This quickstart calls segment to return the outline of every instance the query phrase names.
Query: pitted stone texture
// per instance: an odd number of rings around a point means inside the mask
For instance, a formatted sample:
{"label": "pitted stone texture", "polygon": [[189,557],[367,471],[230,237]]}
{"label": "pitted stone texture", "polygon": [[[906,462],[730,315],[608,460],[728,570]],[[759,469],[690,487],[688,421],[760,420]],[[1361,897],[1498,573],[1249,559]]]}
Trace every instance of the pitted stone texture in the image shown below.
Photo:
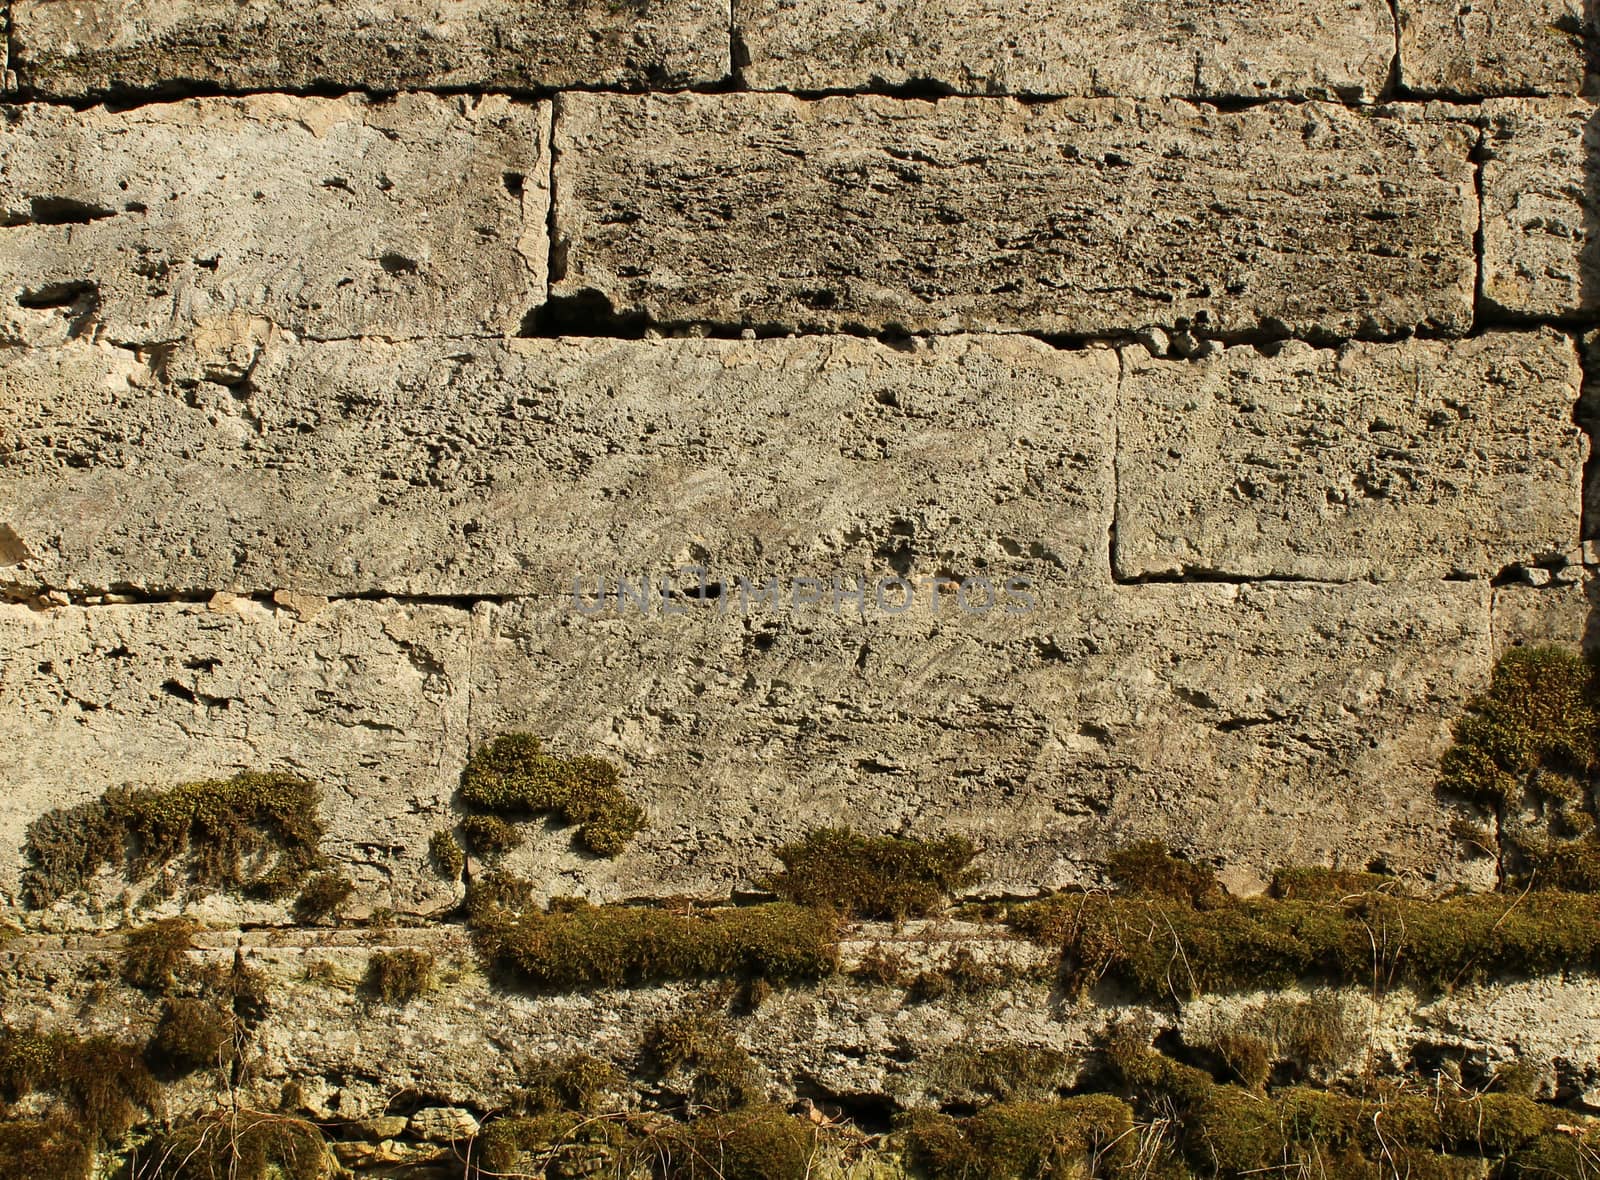
{"label": "pitted stone texture", "polygon": [[[46,913],[15,911],[24,829],[40,813],[86,801],[126,782],[161,787],[250,769],[290,771],[322,784],[327,854],[361,889],[356,904],[414,911],[449,905],[455,891],[428,866],[426,845],[457,785],[465,749],[467,614],[450,608],[367,602],[334,603],[309,621],[241,599],[225,610],[186,604],[39,611],[0,605],[0,775],[9,785],[0,808],[0,888],[12,904],[8,921],[77,924],[94,920],[65,901]],[[237,921],[264,907],[213,896],[201,909]],[[141,893],[107,875],[107,898]],[[114,922],[120,907],[115,901],[103,920]]]}
{"label": "pitted stone texture", "polygon": [[415,88],[474,87],[497,89],[557,88],[576,85],[679,86],[720,82],[729,71],[728,0],[575,0],[558,3],[528,3],[515,0],[190,0],[19,0],[12,9],[13,63],[22,86],[32,93],[61,97],[206,84],[230,90],[284,90],[320,86],[387,91]]}
{"label": "pitted stone texture", "polygon": [[493,606],[473,659],[473,740],[533,728],[561,754],[604,753],[626,767],[623,785],[647,807],[651,825],[619,860],[595,862],[551,841],[530,844],[508,860],[553,895],[719,894],[776,868],[771,849],[818,826],[850,824],[867,831],[963,832],[981,843],[984,891],[1088,883],[1106,852],[1137,838],[1162,837],[1261,884],[1279,864],[1384,862],[1450,880],[1479,868],[1454,863],[1446,809],[1432,794],[1435,765],[1461,701],[1488,681],[1488,586],[1457,582],[1387,587],[1148,585],[1099,592],[1043,593],[1033,614],[964,614],[947,598],[936,618],[925,598],[897,619],[818,608],[695,609],[688,617],[615,610],[585,618],[563,603]]}
{"label": "pitted stone texture", "polygon": [[1483,297],[1493,308],[1516,315],[1568,317],[1591,312],[1600,298],[1600,268],[1592,239],[1600,202],[1595,177],[1600,167],[1600,108],[1588,101],[1503,99],[1483,104],[1490,121],[1484,138],[1488,156],[1483,165]]}
{"label": "pitted stone texture", "polygon": [[1521,94],[1574,95],[1582,91],[1587,57],[1584,37],[1593,30],[1587,4],[1566,0],[1398,0],[1401,83],[1408,91],[1468,98]]}
{"label": "pitted stone texture", "polygon": [[1026,105],[1011,100],[951,99],[934,103],[867,96],[804,101],[783,95],[566,95],[559,97],[553,295],[654,320],[815,329],[989,330],[1095,334],[1194,320],[1203,330],[1242,331],[1273,323],[1300,335],[1391,331],[1422,324],[1457,333],[1471,325],[1477,216],[1467,128],[1371,117],[1337,106],[1276,104],[1239,111],[1104,99]]}
{"label": "pitted stone texture", "polygon": [[1107,582],[1118,356],[1108,349],[1065,353],[1024,337],[944,338],[899,348],[857,339],[616,341],[593,339],[295,344],[271,333],[209,335],[148,365],[126,350],[75,341],[57,348],[0,350],[0,519],[27,560],[0,568],[0,583],[24,586],[356,593],[571,596],[575,580],[660,578],[691,562],[709,568],[708,578],[977,573],[1063,587]]}
{"label": "pitted stone texture", "polygon": [[1497,656],[1510,648],[1553,645],[1582,650],[1591,655],[1600,654],[1600,581],[1585,573],[1570,580],[1539,587],[1512,584],[1495,588],[1493,605],[1493,633]]}
{"label": "pitted stone texture", "polygon": [[1239,346],[1198,361],[1158,361],[1141,349],[1127,349],[1119,409],[1118,509],[1115,564],[1124,577],[1194,573],[1338,580],[1494,576],[1509,564],[1570,552],[1577,547],[1585,440],[1572,419],[1581,377],[1576,350],[1566,337],[1547,331],[1491,334],[1464,341],[1413,340],[1399,345],[1352,344],[1334,352],[1290,342],[1273,357]]}
{"label": "pitted stone texture", "polygon": [[741,70],[746,85],[765,90],[842,90],[932,82],[960,93],[1132,97],[1322,98],[1371,101],[1385,88],[1394,51],[1393,18],[1387,0],[1225,0],[1095,0],[1066,8],[1053,0],[881,0],[865,4],[834,0],[734,0],[734,24],[748,61]]}
{"label": "pitted stone texture", "polygon": [[315,338],[512,332],[544,297],[549,105],[410,94],[388,100],[267,97],[192,100],[122,111],[31,105],[11,109],[0,158],[0,338],[38,343],[95,333],[119,343],[162,344],[251,315]]}

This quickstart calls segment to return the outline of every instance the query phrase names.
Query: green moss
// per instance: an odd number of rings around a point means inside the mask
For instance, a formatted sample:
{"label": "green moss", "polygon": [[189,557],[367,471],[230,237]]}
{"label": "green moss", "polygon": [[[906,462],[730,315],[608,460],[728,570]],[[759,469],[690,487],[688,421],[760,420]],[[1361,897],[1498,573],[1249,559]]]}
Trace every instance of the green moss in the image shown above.
{"label": "green moss", "polygon": [[232,1013],[207,1000],[181,998],[168,1000],[146,1051],[146,1059],[155,1074],[167,1080],[175,1079],[205,1068],[229,1068],[237,1058],[240,1024]]}
{"label": "green moss", "polygon": [[433,832],[429,842],[429,854],[430,860],[436,871],[443,877],[450,880],[459,880],[465,868],[465,859],[462,849],[449,829],[441,829]]}
{"label": "green moss", "polygon": [[1552,1130],[1533,1139],[1513,1154],[1500,1174],[1503,1180],[1587,1180],[1600,1175],[1600,1136]]}
{"label": "green moss", "polygon": [[928,1070],[928,1082],[935,1091],[951,1100],[969,1101],[978,1098],[1001,1101],[1050,1099],[1073,1080],[1074,1059],[1062,1052],[1044,1047],[1005,1045],[979,1049],[962,1044],[947,1048],[934,1057]]}
{"label": "green moss", "polygon": [[1323,1077],[1336,1073],[1365,1042],[1364,1030],[1337,993],[1322,993],[1302,1000],[1278,995],[1241,1011],[1229,1025],[1216,1031],[1208,1038],[1197,1038],[1193,1043],[1217,1051],[1242,1083],[1251,1088],[1262,1086],[1275,1065],[1289,1067],[1294,1078]]}
{"label": "green moss", "polygon": [[[1440,761],[1440,792],[1470,801],[1493,812],[1498,820],[1498,850],[1504,883],[1581,891],[1600,890],[1600,843],[1596,839],[1596,789],[1600,763],[1600,693],[1593,666],[1577,656],[1553,647],[1509,651],[1496,666],[1488,692],[1472,700],[1454,728],[1455,743]],[[1468,837],[1473,845],[1492,843],[1475,836]]]}
{"label": "green moss", "polygon": [[94,1160],[90,1142],[80,1127],[59,1118],[48,1120],[0,1121],[0,1156],[8,1175],[31,1180],[90,1180]]}
{"label": "green moss", "polygon": [[136,1154],[130,1168],[134,1180],[324,1180],[335,1172],[321,1131],[311,1123],[280,1115],[248,1110],[226,1110],[195,1119],[152,1141]]}
{"label": "green moss", "polygon": [[806,1180],[815,1175],[822,1146],[818,1128],[784,1112],[781,1108],[762,1104],[700,1119],[659,1132],[650,1145],[664,1180]]}
{"label": "green moss", "polygon": [[311,878],[301,891],[294,905],[294,913],[297,920],[303,923],[318,924],[336,915],[354,892],[355,886],[348,878],[336,873],[321,873]]}
{"label": "green moss", "polygon": [[1162,842],[1151,840],[1136,843],[1112,853],[1107,862],[1107,872],[1121,892],[1166,898],[1182,901],[1198,908],[1210,908],[1225,901],[1226,895],[1210,866],[1192,863],[1178,857]]}
{"label": "green moss", "polygon": [[1352,983],[1381,989],[1402,984],[1443,991],[1466,983],[1600,967],[1600,913],[1590,896],[1549,892],[1518,898],[1498,894],[1462,895],[1427,901],[1371,893],[1336,903],[1261,898],[1239,900],[1205,911],[1154,898],[1092,895],[1056,898],[1013,908],[1008,921],[1022,934],[1062,947],[1066,981],[1079,992],[1105,979],[1151,999],[1185,998],[1204,993],[1286,987],[1304,980]]}
{"label": "green moss", "polygon": [[159,1091],[139,1049],[106,1036],[79,1038],[65,1033],[7,1029],[0,1032],[0,1096],[8,1105],[35,1093],[52,1095],[93,1144],[115,1139],[128,1130],[140,1114],[152,1112]]}
{"label": "green moss", "polygon": [[29,825],[24,851],[27,861],[22,883],[24,904],[38,909],[86,886],[102,868],[120,868],[127,880],[140,880],[181,859],[188,880],[197,889],[230,891],[252,897],[274,899],[290,895],[322,862],[317,848],[324,830],[317,814],[321,795],[315,785],[290,775],[245,772],[230,779],[186,783],[167,790],[117,789],[90,803],[47,813]]}
{"label": "green moss", "polygon": [[931,841],[889,836],[863,836],[844,828],[813,831],[803,839],[779,848],[776,855],[785,868],[770,879],[770,887],[782,898],[802,905],[832,909],[849,917],[896,920],[929,914],[941,905],[948,894],[974,880],[968,867],[976,851],[968,839],[957,836]]}
{"label": "green moss", "polygon": [[619,1119],[596,1119],[572,1112],[560,1111],[531,1116],[497,1118],[487,1125],[478,1145],[479,1176],[502,1176],[595,1177],[601,1180],[615,1180],[640,1174],[633,1165],[648,1163],[639,1138]]}
{"label": "green moss", "polygon": [[620,775],[617,766],[602,759],[585,756],[563,759],[544,754],[537,736],[521,733],[502,736],[472,754],[462,778],[461,799],[472,809],[504,815],[523,816],[553,812],[565,822],[578,825],[579,844],[598,856],[617,857],[645,823],[643,810],[624,795],[617,785]]}
{"label": "green moss", "polygon": [[1397,879],[1372,872],[1314,867],[1296,868],[1281,868],[1274,873],[1270,888],[1271,896],[1285,900],[1333,902],[1372,892],[1399,892]]}
{"label": "green moss", "polygon": [[523,844],[523,835],[514,825],[496,816],[470,816],[461,823],[461,832],[469,853],[486,861],[496,861]]}
{"label": "green moss", "polygon": [[930,1180],[1070,1180],[1089,1174],[1091,1160],[1110,1168],[1132,1157],[1133,1112],[1126,1103],[1110,1095],[1086,1095],[1053,1102],[1000,1102],[983,1108],[968,1119],[956,1119],[946,1115],[917,1113],[903,1123],[908,1157]]}
{"label": "green moss", "polygon": [[920,972],[912,980],[908,988],[908,998],[915,1003],[932,1002],[954,996],[975,996],[991,990],[1005,982],[1005,977],[998,969],[983,962],[967,947],[962,946],[954,951],[945,965]]}
{"label": "green moss", "polygon": [[370,956],[362,986],[363,992],[377,1001],[388,1004],[404,1004],[427,993],[435,987],[434,958],[430,952],[407,948],[396,950],[375,952]]}
{"label": "green moss", "polygon": [[833,972],[837,963],[836,922],[826,914],[784,903],[683,914],[647,907],[582,905],[563,911],[510,910],[480,899],[471,917],[475,947],[488,964],[510,970],[531,986],[561,990],[600,986],[632,986],[665,981],[733,976],[783,981],[815,979]]}
{"label": "green moss", "polygon": [[198,928],[192,921],[179,917],[159,920],[128,932],[121,955],[120,970],[122,979],[131,986],[163,994],[172,991],[187,972],[194,934]]}
{"label": "green moss", "polygon": [[726,1111],[766,1100],[766,1085],[760,1069],[719,1017],[701,1014],[687,1014],[659,1021],[646,1033],[641,1056],[642,1068],[670,1083],[674,1081],[690,1109]]}
{"label": "green moss", "polygon": [[612,1062],[580,1052],[554,1061],[541,1061],[524,1075],[521,1089],[514,1096],[510,1106],[517,1114],[536,1115],[563,1111],[595,1115],[612,1104],[627,1087],[627,1078]]}

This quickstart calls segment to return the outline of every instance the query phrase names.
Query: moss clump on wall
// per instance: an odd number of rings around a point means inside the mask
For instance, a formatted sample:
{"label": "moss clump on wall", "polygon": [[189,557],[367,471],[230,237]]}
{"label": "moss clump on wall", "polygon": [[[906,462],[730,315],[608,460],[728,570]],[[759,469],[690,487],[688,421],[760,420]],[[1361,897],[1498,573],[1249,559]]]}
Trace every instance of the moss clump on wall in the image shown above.
{"label": "moss clump on wall", "polygon": [[24,849],[27,862],[22,881],[23,901],[38,909],[87,886],[102,868],[120,868],[129,881],[141,880],[181,859],[189,885],[203,891],[228,891],[255,898],[276,899],[291,895],[322,862],[318,847],[324,831],[318,815],[320,793],[314,784],[283,773],[243,773],[232,778],[187,783],[165,790],[119,788],[85,804],[46,813],[29,825]]}
{"label": "moss clump on wall", "polygon": [[544,753],[539,738],[529,733],[503,735],[473,753],[462,776],[461,800],[474,810],[515,817],[524,817],[553,812],[566,823],[578,825],[577,841],[594,855],[617,857],[645,823],[644,811],[618,788],[619,768],[604,759],[585,756],[562,759]]}
{"label": "moss clump on wall", "polygon": [[444,878],[454,881],[459,880],[465,868],[465,857],[463,851],[450,830],[441,828],[431,835],[429,843],[429,857],[434,868]]}
{"label": "moss clump on wall", "polygon": [[1225,903],[1226,895],[1210,866],[1190,862],[1177,856],[1161,841],[1149,840],[1135,843],[1112,853],[1107,862],[1107,873],[1120,890],[1129,894],[1154,896],[1184,902],[1203,910]]}
{"label": "moss clump on wall", "polygon": [[104,1036],[79,1038],[66,1033],[7,1029],[0,1032],[0,1099],[11,1105],[35,1093],[53,1096],[63,1115],[75,1123],[91,1145],[102,1144],[127,1132],[140,1114],[151,1114],[160,1093],[137,1047]]}
{"label": "moss clump on wall", "polygon": [[932,1113],[914,1113],[902,1123],[908,1160],[931,1180],[1073,1180],[1081,1176],[1113,1173],[1092,1170],[1096,1164],[1110,1168],[1133,1159],[1133,1113],[1128,1104],[1111,1095],[1084,1095],[1055,1102],[1001,1102],[984,1107],[967,1119]]}
{"label": "moss clump on wall", "polygon": [[157,1138],[135,1153],[129,1167],[133,1180],[323,1180],[335,1172],[321,1131],[311,1123],[277,1114],[247,1110],[225,1110],[193,1120]]}
{"label": "moss clump on wall", "polygon": [[197,926],[190,920],[179,917],[159,920],[133,930],[127,934],[120,962],[120,975],[124,982],[134,987],[162,994],[172,991],[186,972]]}
{"label": "moss clump on wall", "polygon": [[166,1080],[173,1080],[206,1068],[229,1068],[238,1057],[238,1041],[241,1025],[233,1013],[208,1000],[188,998],[168,999],[146,1051],[146,1059],[154,1073]]}
{"label": "moss clump on wall", "polygon": [[1063,896],[1013,907],[1006,918],[1019,933],[1062,948],[1066,982],[1080,992],[1102,981],[1115,982],[1148,999],[1182,999],[1205,993],[1284,987],[1306,980],[1359,984],[1381,990],[1402,984],[1435,991],[1501,977],[1527,977],[1573,969],[1600,968],[1600,911],[1590,896],[1549,891],[1520,896],[1493,893],[1420,900],[1376,891],[1324,902],[1276,898],[1228,899],[1207,909],[1158,896],[1086,894]]}
{"label": "moss clump on wall", "polygon": [[431,991],[435,985],[435,962],[432,953],[413,949],[376,952],[370,956],[362,986],[363,992],[372,999],[388,1004],[405,1004]]}
{"label": "moss clump on wall", "polygon": [[0,1158],[8,1175],[29,1180],[89,1180],[94,1160],[92,1146],[80,1127],[62,1118],[47,1120],[21,1120],[13,1122],[0,1122]]}
{"label": "moss clump on wall", "polygon": [[461,832],[468,851],[482,860],[493,863],[523,844],[523,837],[520,831],[512,824],[497,816],[470,816],[461,823]]}
{"label": "moss clump on wall", "polygon": [[475,947],[486,963],[510,970],[531,986],[560,990],[730,976],[767,979],[773,982],[818,979],[837,967],[837,925],[830,915],[787,903],[680,914],[648,907],[576,905],[552,911],[514,910],[479,900],[471,919]]}
{"label": "moss clump on wall", "polygon": [[1580,891],[1600,891],[1600,842],[1596,838],[1596,788],[1600,765],[1600,690],[1593,665],[1578,656],[1556,648],[1512,649],[1497,663],[1488,692],[1470,701],[1454,728],[1455,743],[1441,760],[1439,787],[1443,794],[1464,798],[1494,813],[1502,875],[1504,883]]}
{"label": "moss clump on wall", "polygon": [[818,1172],[823,1140],[816,1127],[790,1115],[778,1106],[759,1104],[665,1128],[654,1136],[649,1144],[664,1175],[672,1180],[808,1180]]}
{"label": "moss clump on wall", "polygon": [[827,828],[812,832],[802,839],[779,848],[776,855],[785,868],[770,879],[770,886],[781,898],[803,905],[830,908],[848,917],[898,920],[931,913],[948,895],[975,879],[968,867],[976,852],[971,842],[957,835],[934,841],[898,837],[860,835],[848,829]]}
{"label": "moss clump on wall", "polygon": [[721,1019],[708,1014],[685,1014],[659,1021],[646,1033],[641,1054],[641,1067],[683,1096],[688,1109],[726,1111],[767,1100],[767,1088],[761,1069]]}
{"label": "moss clump on wall", "polygon": [[355,886],[347,877],[337,873],[319,873],[311,878],[305,885],[296,900],[293,909],[296,920],[308,924],[319,924],[337,915],[354,892]]}
{"label": "moss clump on wall", "polygon": [[521,1087],[512,1096],[509,1108],[519,1115],[535,1115],[566,1111],[596,1115],[627,1091],[629,1082],[623,1072],[612,1062],[584,1053],[576,1053],[554,1061],[540,1061],[523,1074]]}

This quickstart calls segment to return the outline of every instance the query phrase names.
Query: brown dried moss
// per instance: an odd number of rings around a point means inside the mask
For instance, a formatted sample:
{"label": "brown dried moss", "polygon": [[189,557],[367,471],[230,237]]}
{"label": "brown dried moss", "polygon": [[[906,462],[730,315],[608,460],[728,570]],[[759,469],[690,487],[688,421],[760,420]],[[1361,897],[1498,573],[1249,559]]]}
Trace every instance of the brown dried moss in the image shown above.
{"label": "brown dried moss", "polygon": [[849,917],[897,920],[929,914],[941,905],[949,894],[975,879],[968,867],[976,852],[971,842],[957,835],[934,841],[888,836],[864,836],[843,828],[816,830],[776,852],[785,869],[769,879],[770,887],[783,899],[811,907],[829,908]]}

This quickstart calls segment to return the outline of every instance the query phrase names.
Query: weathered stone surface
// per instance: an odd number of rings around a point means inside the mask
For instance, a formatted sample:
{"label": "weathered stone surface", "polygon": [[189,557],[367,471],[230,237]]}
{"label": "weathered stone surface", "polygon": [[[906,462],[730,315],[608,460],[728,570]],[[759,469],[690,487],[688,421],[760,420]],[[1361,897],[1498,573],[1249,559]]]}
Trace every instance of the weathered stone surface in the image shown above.
{"label": "weathered stone surface", "polygon": [[[148,364],[126,350],[75,341],[58,348],[0,350],[0,526],[11,529],[19,563],[0,566],[0,584],[78,588],[295,590],[319,594],[571,595],[575,579],[661,577],[690,562],[743,577],[984,573],[1064,586],[1109,581],[1106,535],[1112,518],[1112,410],[1120,366],[1114,351],[1063,352],[1024,337],[945,338],[902,349],[858,339],[620,341],[591,339],[297,344],[272,334],[243,362],[200,341]],[[280,595],[281,604],[315,612],[321,603]]]}
{"label": "weathered stone surface", "polygon": [[691,321],[828,330],[853,325],[943,332],[972,329],[1094,334],[1182,322],[1225,333],[1279,324],[1299,335],[1396,330],[1422,324],[1457,333],[1470,326],[1477,214],[1467,128],[1371,117],[1337,106],[1276,104],[1233,112],[1180,103],[1074,100],[1028,105],[1007,100],[952,99],[934,103],[867,97],[804,101],[781,95],[565,95],[558,100],[553,295],[667,323]]}
{"label": "weathered stone surface", "polygon": [[756,89],[815,91],[930,82],[966,94],[1168,97],[1315,97],[1370,101],[1384,90],[1394,50],[1393,18],[1387,0],[1266,0],[1154,0],[1096,0],[1068,8],[1048,0],[884,0],[874,3],[842,3],[838,0],[734,0],[734,23],[744,51],[743,80]]}
{"label": "weathered stone surface", "polygon": [[1400,80],[1409,91],[1469,98],[1523,94],[1574,95],[1582,90],[1586,64],[1585,34],[1593,29],[1587,7],[1568,0],[1396,0],[1400,32]]}
{"label": "weathered stone surface", "polygon": [[1578,579],[1545,586],[1508,585],[1495,588],[1493,606],[1493,634],[1497,656],[1512,647],[1554,645],[1583,650],[1591,654],[1600,653],[1600,581],[1586,575]]}
{"label": "weathered stone surface", "polygon": [[[48,809],[81,803],[125,782],[161,786],[248,769],[280,769],[304,775],[323,785],[324,849],[362,890],[357,905],[428,910],[450,902],[452,891],[427,864],[426,840],[447,812],[465,754],[467,613],[447,608],[364,602],[337,603],[308,622],[244,599],[228,610],[181,604],[33,611],[20,605],[0,607],[0,778],[9,785],[0,804],[0,888],[13,906],[10,920],[74,921],[72,912],[19,914],[13,910],[26,824]],[[258,908],[217,897],[203,907],[233,918]],[[108,897],[118,894],[121,882],[107,878]],[[115,902],[105,920],[118,918]]]}
{"label": "weathered stone surface", "polygon": [[1581,377],[1576,349],[1567,337],[1546,331],[1492,334],[1463,341],[1414,340],[1398,345],[1352,344],[1334,352],[1290,342],[1273,357],[1239,346],[1198,361],[1157,360],[1138,348],[1127,350],[1119,407],[1118,503],[1115,563],[1122,576],[1203,572],[1252,577],[1301,577],[1327,580],[1437,578],[1454,574],[1493,575],[1510,564],[1572,551],[1577,546],[1585,441],[1572,419]]}
{"label": "weathered stone surface", "polygon": [[388,100],[269,97],[194,100],[121,111],[31,105],[10,109],[0,159],[0,339],[39,342],[92,334],[120,343],[158,344],[207,330],[248,335],[251,316],[315,338],[511,332],[544,297],[549,107],[494,97],[474,99],[407,94]]}
{"label": "weathered stone surface", "polygon": [[22,86],[32,93],[63,97],[200,84],[230,89],[294,89],[320,85],[373,90],[454,87],[505,89],[550,88],[589,84],[669,87],[720,81],[729,73],[728,0],[592,0],[531,4],[508,0],[242,0],[74,0],[20,0],[12,6],[12,62]]}
{"label": "weathered stone surface", "polygon": [[1387,586],[1149,585],[1094,592],[1046,592],[1033,614],[960,614],[948,600],[936,619],[925,602],[895,619],[816,607],[721,614],[707,603],[686,617],[616,610],[586,618],[566,604],[494,606],[473,658],[473,738],[533,728],[562,753],[604,752],[625,766],[624,785],[647,806],[651,826],[618,861],[586,860],[561,841],[532,841],[508,860],[554,895],[720,894],[775,868],[771,848],[820,825],[850,823],[869,831],[965,832],[983,844],[983,890],[1085,883],[1106,851],[1136,838],[1163,837],[1236,871],[1232,880],[1260,887],[1272,868],[1287,863],[1387,864],[1449,879],[1456,871],[1446,809],[1431,793],[1436,763],[1461,700],[1488,682],[1490,592],[1482,582]]}
{"label": "weathered stone surface", "polygon": [[1483,104],[1489,118],[1483,174],[1483,237],[1482,290],[1485,301],[1499,311],[1522,315],[1571,317],[1592,309],[1600,295],[1600,271],[1592,240],[1599,201],[1595,177],[1600,171],[1600,109],[1588,101],[1503,99]]}

